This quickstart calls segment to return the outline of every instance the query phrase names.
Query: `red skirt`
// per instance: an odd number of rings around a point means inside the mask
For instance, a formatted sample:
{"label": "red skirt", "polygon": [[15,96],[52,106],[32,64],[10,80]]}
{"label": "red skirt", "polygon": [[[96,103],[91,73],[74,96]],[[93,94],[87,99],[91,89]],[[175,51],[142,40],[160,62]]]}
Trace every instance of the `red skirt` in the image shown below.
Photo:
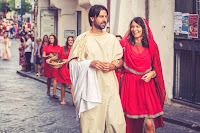
{"label": "red skirt", "polygon": [[49,66],[46,62],[46,59],[44,62],[44,77],[49,78],[57,77],[58,71],[58,69],[53,68]]}
{"label": "red skirt", "polygon": [[[148,82],[147,83],[141,79],[143,75],[138,75],[131,73],[125,73],[123,77],[123,80],[121,92],[121,100],[123,108],[123,110],[127,120],[127,125],[131,125],[134,127],[131,127],[132,131],[131,133],[135,133],[133,132],[133,128],[139,128],[129,123],[137,123],[138,126],[139,124],[142,129],[144,122],[144,118],[150,119],[155,123],[151,123],[154,124],[155,128],[164,126],[162,117],[163,113],[163,111],[160,105],[159,100],[157,96],[155,84],[154,79],[152,79]],[[129,127],[131,126],[127,126],[127,128]]]}
{"label": "red skirt", "polygon": [[69,69],[68,69],[66,64],[65,64],[60,68],[58,70],[57,81],[58,83],[71,84],[70,73],[69,74]]}

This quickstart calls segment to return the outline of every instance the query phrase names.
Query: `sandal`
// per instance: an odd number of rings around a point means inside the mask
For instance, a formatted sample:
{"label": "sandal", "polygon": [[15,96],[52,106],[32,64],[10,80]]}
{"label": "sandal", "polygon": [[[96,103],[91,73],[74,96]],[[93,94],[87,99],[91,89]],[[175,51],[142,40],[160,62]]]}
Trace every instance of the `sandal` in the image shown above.
{"label": "sandal", "polygon": [[66,105],[66,103],[67,102],[63,101],[62,100],[61,105]]}
{"label": "sandal", "polygon": [[53,95],[53,98],[58,99],[59,97],[57,95]]}

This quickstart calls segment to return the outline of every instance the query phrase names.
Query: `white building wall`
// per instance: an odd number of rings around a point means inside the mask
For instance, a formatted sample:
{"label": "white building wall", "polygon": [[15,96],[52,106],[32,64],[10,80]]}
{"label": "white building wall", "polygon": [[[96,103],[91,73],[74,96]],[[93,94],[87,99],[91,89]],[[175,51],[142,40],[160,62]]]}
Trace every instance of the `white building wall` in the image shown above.
{"label": "white building wall", "polygon": [[[129,28],[129,24],[131,20],[135,17],[141,16],[139,17],[145,17],[145,0],[125,0],[127,1],[121,0],[117,0],[115,1],[111,1],[111,9],[111,22],[112,24],[115,23],[113,28],[113,25],[111,25],[111,33],[116,35],[118,34],[122,36],[124,36],[127,31]],[[115,13],[112,13],[113,12]]]}
{"label": "white building wall", "polygon": [[38,30],[37,34],[38,32],[37,37],[40,37],[43,38],[40,36],[41,32],[41,28],[40,30],[41,25],[40,20],[41,22],[40,17],[41,13],[41,9],[48,9],[49,7],[49,0],[38,0],[38,10],[37,23],[37,32]]}
{"label": "white building wall", "polygon": [[64,46],[66,41],[65,34],[64,35],[65,30],[74,30],[77,35],[77,16],[76,11],[77,1],[75,0],[59,0],[59,2],[56,0],[50,0],[50,6],[53,7],[58,8],[58,38],[57,36],[58,40],[58,44],[61,46]]}
{"label": "white building wall", "polygon": [[157,42],[159,48],[161,60],[163,71],[164,78],[167,95],[168,100],[173,98],[173,79],[174,51],[174,47],[173,49],[174,43],[174,34],[173,32],[174,18],[175,0],[151,0],[149,4],[150,5],[149,8],[150,9],[149,16],[149,23],[153,33],[155,41]]}
{"label": "white building wall", "polygon": [[62,24],[62,20],[63,20],[61,15],[61,11],[59,8],[58,13],[58,37],[57,35],[58,43],[61,47],[62,45],[62,41],[60,41],[63,36],[62,35],[61,31],[59,30],[61,30],[63,25]]}

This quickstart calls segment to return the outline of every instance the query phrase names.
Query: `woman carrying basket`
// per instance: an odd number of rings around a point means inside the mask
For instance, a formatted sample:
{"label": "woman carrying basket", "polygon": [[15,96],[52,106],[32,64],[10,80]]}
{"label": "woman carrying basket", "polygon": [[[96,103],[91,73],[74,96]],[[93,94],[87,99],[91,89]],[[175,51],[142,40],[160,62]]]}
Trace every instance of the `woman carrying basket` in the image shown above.
{"label": "woman carrying basket", "polygon": [[57,81],[58,83],[62,83],[61,90],[61,104],[63,105],[67,104],[65,102],[65,88],[66,84],[70,84],[71,92],[71,94],[73,102],[74,104],[74,97],[73,99],[74,94],[73,93],[73,89],[70,77],[69,69],[67,67],[67,61],[70,51],[71,48],[73,44],[74,40],[73,36],[69,36],[67,39],[65,46],[61,47],[58,57],[62,59],[66,60],[64,65],[60,68],[58,70],[58,74]]}
{"label": "woman carrying basket", "polygon": [[56,68],[54,68],[50,66],[46,63],[46,60],[50,58],[50,54],[54,54],[56,53],[58,54],[60,50],[60,46],[57,43],[57,39],[55,35],[50,35],[49,38],[49,43],[44,46],[42,52],[43,50],[43,54],[42,56],[44,59],[44,75],[47,79],[47,95],[50,96],[50,89],[51,83],[51,79],[53,79],[53,98],[58,99],[58,96],[56,94],[57,83],[57,79],[58,69]]}

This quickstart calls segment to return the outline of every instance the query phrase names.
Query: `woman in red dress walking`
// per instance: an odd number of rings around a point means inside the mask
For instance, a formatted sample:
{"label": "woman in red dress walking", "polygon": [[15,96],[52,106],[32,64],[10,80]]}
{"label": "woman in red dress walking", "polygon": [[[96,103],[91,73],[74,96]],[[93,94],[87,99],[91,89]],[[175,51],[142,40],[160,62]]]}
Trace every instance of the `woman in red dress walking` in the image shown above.
{"label": "woman in red dress walking", "polygon": [[46,61],[49,57],[50,53],[59,53],[60,49],[60,47],[57,43],[57,39],[55,35],[50,35],[49,38],[49,43],[44,46],[42,50],[43,51],[43,55],[42,55],[44,59],[44,75],[47,79],[47,95],[50,96],[50,89],[51,83],[51,79],[53,79],[53,98],[59,99],[58,98],[58,96],[56,94],[57,83],[57,79],[58,69],[54,68],[53,68],[46,63]]}
{"label": "woman in red dress walking", "polygon": [[[61,104],[63,105],[67,104],[65,102],[65,88],[66,84],[70,84],[71,92],[71,94],[73,102],[74,104],[74,99],[73,88],[70,77],[69,69],[67,67],[67,61],[66,62],[62,67],[58,69],[58,74],[57,81],[58,83],[62,83],[61,90]],[[74,40],[73,36],[69,36],[67,39],[65,46],[61,47],[58,57],[64,59],[66,59],[67,60],[70,52],[70,50],[74,42]]]}
{"label": "woman in red dress walking", "polygon": [[156,133],[156,128],[160,127],[164,127],[163,119],[162,114],[163,116],[163,109],[165,98],[165,89],[159,52],[158,47],[153,38],[153,36],[148,24],[145,19],[141,18],[142,17],[137,17],[132,20],[130,24],[130,28],[126,35],[123,38],[121,42],[122,46],[124,46],[124,53],[123,76],[123,81],[121,91],[121,100],[126,121],[127,127],[127,133],[143,133],[141,132],[150,133]]}

